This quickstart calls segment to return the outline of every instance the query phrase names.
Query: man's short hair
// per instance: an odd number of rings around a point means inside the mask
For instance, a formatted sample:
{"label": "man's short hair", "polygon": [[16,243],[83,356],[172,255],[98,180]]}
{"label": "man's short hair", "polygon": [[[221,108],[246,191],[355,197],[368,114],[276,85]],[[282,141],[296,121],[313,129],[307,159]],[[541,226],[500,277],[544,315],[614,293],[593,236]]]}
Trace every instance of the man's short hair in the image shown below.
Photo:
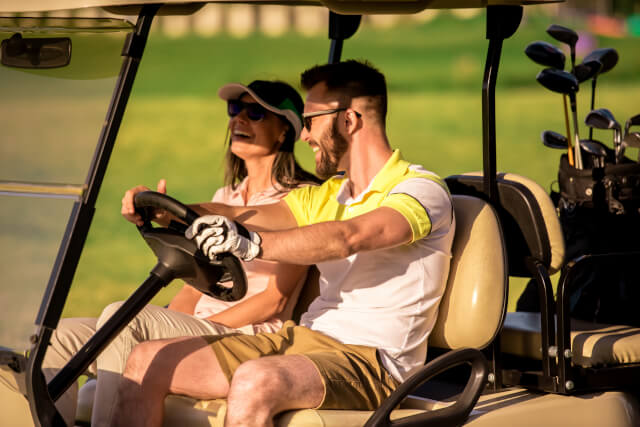
{"label": "man's short hair", "polygon": [[303,72],[301,76],[301,86],[308,91],[318,83],[325,83],[329,92],[336,95],[336,99],[349,104],[354,97],[368,97],[372,98],[374,106],[378,113],[383,124],[387,111],[387,93],[385,76],[367,61],[348,60],[343,62],[321,65],[317,65]]}

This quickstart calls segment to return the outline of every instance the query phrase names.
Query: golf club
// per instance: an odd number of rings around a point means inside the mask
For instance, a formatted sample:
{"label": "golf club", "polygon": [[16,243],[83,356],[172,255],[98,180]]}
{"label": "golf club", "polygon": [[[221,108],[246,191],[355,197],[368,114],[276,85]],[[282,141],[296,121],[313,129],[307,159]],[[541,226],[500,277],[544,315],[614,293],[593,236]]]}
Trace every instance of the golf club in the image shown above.
{"label": "golf club", "polygon": [[572,70],[573,71],[575,64],[575,48],[579,37],[577,33],[573,30],[556,24],[552,24],[546,30],[549,35],[555,39],[561,42],[566,44],[570,47]]}
{"label": "golf club", "polygon": [[[525,54],[532,60],[538,64],[557,69],[563,70],[565,65],[566,59],[565,54],[555,46],[547,42],[541,41],[537,41],[529,44],[525,49]],[[563,94],[563,105],[565,121],[565,127],[567,140],[571,142],[571,136],[568,117],[567,96]],[[566,147],[568,151],[568,157],[570,165],[574,167],[573,154],[573,150],[570,142]]]}
{"label": "golf club", "polygon": [[[583,59],[583,64],[594,60],[599,62],[603,65],[598,72],[593,77],[591,91],[591,97],[590,110],[594,110],[595,106],[595,96],[596,84],[598,75],[605,73],[612,69],[618,63],[619,56],[616,50],[612,48],[601,48],[593,51]],[[592,138],[593,128],[590,128],[589,135],[590,139]]]}
{"label": "golf club", "polygon": [[626,135],[623,141],[623,145],[626,145],[627,147],[636,148],[640,148],[640,132],[631,132]]}
{"label": "golf club", "polygon": [[633,116],[626,121],[625,126],[625,137],[629,132],[629,130],[631,126],[633,126],[640,125],[640,114],[636,114],[638,115]]}
{"label": "golf club", "polygon": [[579,140],[580,142],[577,122],[576,93],[579,88],[579,84],[576,78],[573,74],[557,69],[548,68],[541,71],[536,77],[537,81],[546,88],[554,92],[565,94],[569,96],[574,125],[574,144],[575,148],[574,157],[574,164],[577,169],[582,169],[582,163]]}
{"label": "golf club", "polygon": [[541,135],[541,139],[544,145],[547,147],[555,149],[561,149],[563,150],[567,148],[568,144],[568,139],[563,135],[559,133],[549,130],[545,130]]}
{"label": "golf club", "polygon": [[[623,147],[625,147],[640,148],[640,133],[638,132],[630,132],[632,133],[627,133],[624,138],[622,143]],[[640,150],[638,153],[638,162],[640,162]]]}
{"label": "golf club", "polygon": [[602,67],[602,63],[596,60],[592,60],[588,61],[585,61],[575,66],[573,75],[575,75],[579,83],[581,83],[585,81],[596,77]]}
{"label": "golf club", "polygon": [[580,142],[582,150],[587,153],[594,157],[593,165],[599,167],[604,167],[607,155],[607,151],[605,147],[601,142],[593,140],[583,140]]}
{"label": "golf club", "polygon": [[541,65],[558,69],[563,70],[565,65],[566,58],[564,53],[557,47],[545,41],[536,41],[529,44],[525,49],[525,54],[534,62]]}
{"label": "golf club", "polygon": [[612,113],[607,109],[601,108],[603,109],[592,110],[587,116],[585,120],[586,125],[593,128],[594,127],[600,129],[614,129],[614,142],[615,158],[616,164],[619,162],[623,154],[621,132],[621,126],[615,119]]}

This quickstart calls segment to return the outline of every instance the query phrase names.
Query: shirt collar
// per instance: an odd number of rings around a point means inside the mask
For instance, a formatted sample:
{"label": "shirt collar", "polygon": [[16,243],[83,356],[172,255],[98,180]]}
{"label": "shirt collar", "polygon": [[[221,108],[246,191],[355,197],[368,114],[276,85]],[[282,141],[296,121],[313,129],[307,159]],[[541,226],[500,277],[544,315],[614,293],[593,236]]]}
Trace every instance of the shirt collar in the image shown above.
{"label": "shirt collar", "polygon": [[[385,164],[375,176],[364,191],[355,198],[351,200],[351,203],[358,202],[368,193],[373,192],[384,192],[387,188],[389,181],[389,177],[394,177],[399,174],[403,174],[406,169],[410,164],[403,159],[399,149],[395,149],[392,154]],[[347,189],[349,180],[348,178],[343,181],[338,194],[338,201],[344,203],[350,199]]]}
{"label": "shirt collar", "polygon": [[[247,205],[254,204],[251,202],[257,202],[264,198],[271,198],[275,197],[283,192],[273,185],[272,186],[254,194],[247,200]],[[245,177],[236,188],[235,190],[231,190],[231,198],[235,199],[244,200],[243,195],[247,189],[248,183],[248,177]]]}
{"label": "shirt collar", "polygon": [[400,174],[403,174],[409,165],[409,163],[403,159],[399,149],[396,149],[380,171],[376,175],[368,187],[368,191],[373,191],[382,192],[386,190],[390,177],[394,177]]}

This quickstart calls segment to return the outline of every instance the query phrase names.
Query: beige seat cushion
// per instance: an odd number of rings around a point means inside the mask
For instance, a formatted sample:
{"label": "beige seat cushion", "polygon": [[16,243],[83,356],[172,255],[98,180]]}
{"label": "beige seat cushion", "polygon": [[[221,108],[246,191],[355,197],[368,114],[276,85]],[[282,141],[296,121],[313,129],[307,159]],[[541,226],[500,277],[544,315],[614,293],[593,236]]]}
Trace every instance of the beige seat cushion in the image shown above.
{"label": "beige seat cushion", "polygon": [[[495,393],[481,396],[465,425],[476,427],[510,427],[514,426],[531,427],[603,426],[612,427],[630,427],[640,425],[640,414],[638,400],[631,394],[617,391],[594,393],[577,396],[569,396],[554,394],[544,394],[528,391],[521,388],[512,388]],[[169,396],[166,400],[164,426],[174,426],[178,425],[186,427],[222,426],[227,403],[223,400],[199,401],[179,396]],[[345,427],[361,427],[371,415],[371,411],[309,410],[286,412],[276,418],[275,425],[279,427],[322,427],[326,426]],[[392,412],[391,420],[447,406],[449,402],[436,402],[428,399],[410,398],[403,403],[403,408]]]}
{"label": "beige seat cushion", "polygon": [[502,324],[506,302],[507,277],[505,245],[496,212],[489,204],[475,197],[459,195],[452,195],[456,221],[456,231],[452,249],[453,256],[446,288],[439,309],[438,318],[429,340],[430,345],[442,348],[455,349],[465,347],[484,348],[491,342]]}
{"label": "beige seat cushion", "polygon": [[[640,328],[622,325],[607,325],[581,321],[573,319],[571,323],[571,346],[574,363],[584,367],[636,363],[640,363]],[[503,352],[520,356],[541,359],[540,318],[540,313],[516,312],[507,315],[502,333],[501,347]]]}
{"label": "beige seat cushion", "polygon": [[[226,409],[226,400],[221,399],[205,401],[197,401],[193,399],[181,396],[168,396],[165,401],[165,426],[223,426]],[[305,409],[307,410],[289,411],[278,416],[274,421],[275,426],[301,427],[322,426],[351,427],[362,427],[373,412],[369,411],[323,410]],[[395,411],[392,419],[416,414],[424,411],[420,409],[402,409]]]}
{"label": "beige seat cushion", "polygon": [[5,426],[19,426],[26,427],[34,425],[31,414],[28,401],[25,396],[27,390],[25,382],[25,373],[16,373],[5,365],[0,366],[0,425]]}

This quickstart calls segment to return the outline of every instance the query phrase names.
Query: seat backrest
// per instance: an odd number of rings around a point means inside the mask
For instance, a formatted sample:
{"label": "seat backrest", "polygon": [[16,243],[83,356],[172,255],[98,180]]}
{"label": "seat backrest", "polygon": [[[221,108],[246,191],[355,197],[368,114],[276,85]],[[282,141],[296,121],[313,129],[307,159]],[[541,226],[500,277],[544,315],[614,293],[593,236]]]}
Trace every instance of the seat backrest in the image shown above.
{"label": "seat backrest", "polygon": [[502,326],[506,312],[508,279],[506,248],[497,214],[488,203],[476,197],[461,195],[452,195],[456,221],[456,230],[452,250],[452,257],[448,282],[439,309],[437,321],[430,338],[429,345],[441,348],[452,349],[467,347],[482,349],[491,343]]}
{"label": "seat backrest", "polygon": [[[526,265],[526,257],[532,257],[540,262],[547,270],[549,274],[553,274],[563,266],[565,253],[564,237],[555,207],[548,194],[540,185],[528,178],[516,174],[501,173],[497,174],[498,193],[498,200],[494,207],[498,214],[503,229],[509,256],[509,276],[531,277],[531,272]],[[483,191],[483,181],[482,174],[478,172],[447,177],[446,181],[452,193],[470,195],[481,198],[487,198]]]}

